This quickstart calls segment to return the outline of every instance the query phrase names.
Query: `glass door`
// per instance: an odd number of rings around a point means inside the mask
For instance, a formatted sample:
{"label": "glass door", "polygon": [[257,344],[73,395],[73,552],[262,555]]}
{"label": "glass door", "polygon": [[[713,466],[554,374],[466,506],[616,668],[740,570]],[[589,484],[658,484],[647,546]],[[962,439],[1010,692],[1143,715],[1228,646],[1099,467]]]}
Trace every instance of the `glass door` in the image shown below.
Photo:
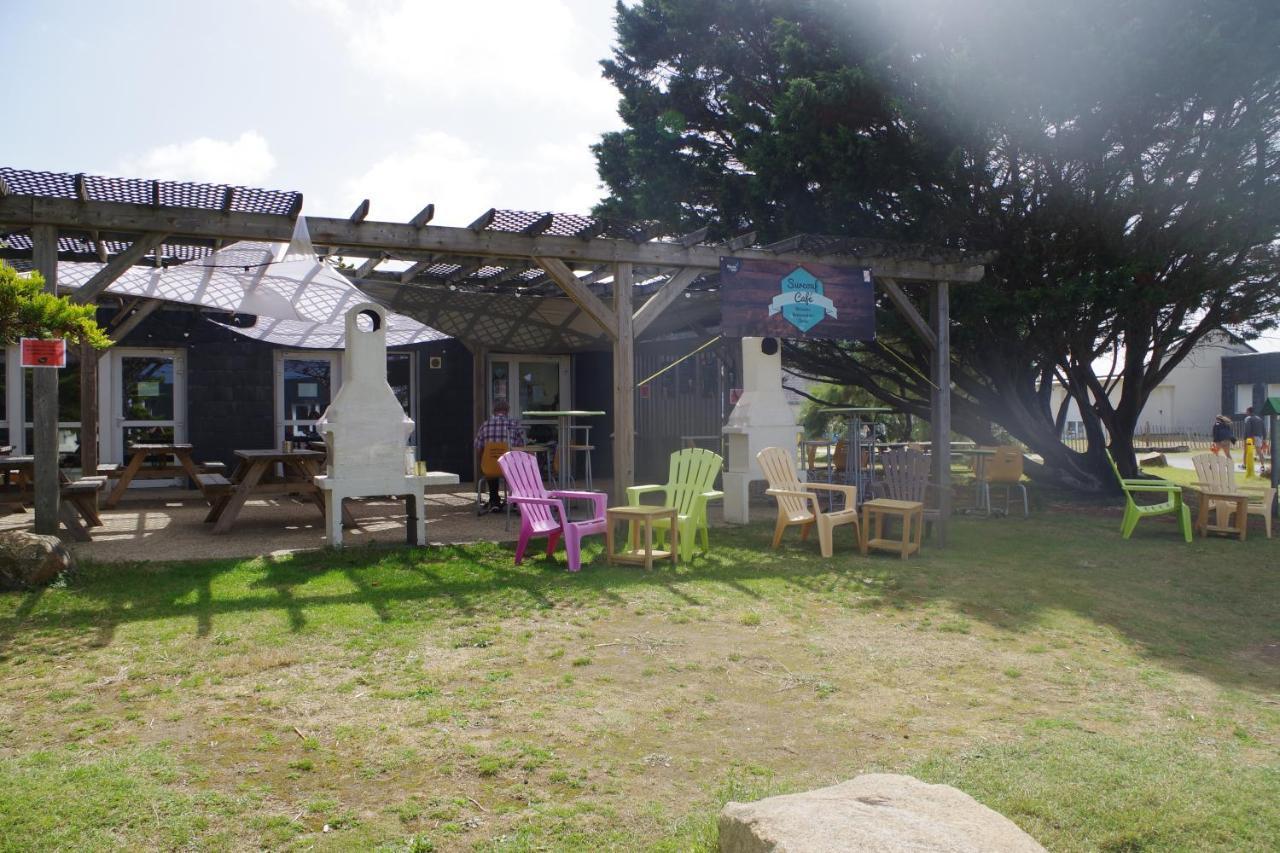
{"label": "glass door", "polygon": [[[175,349],[112,348],[100,362],[100,397],[102,446],[104,461],[125,463],[129,461],[128,447],[138,443],[182,443],[186,441],[185,352]],[[180,484],[184,480],[142,478],[133,480],[132,487],[162,486]],[[161,465],[164,461],[153,458],[148,464]]]}
{"label": "glass door", "polygon": [[488,397],[488,414],[492,415],[492,404],[495,399],[506,399],[510,406],[510,417],[517,420],[532,421],[528,434],[531,441],[540,442],[554,439],[555,429],[553,419],[539,420],[537,412],[570,409],[569,356],[533,356],[495,355],[490,357]]}
{"label": "glass door", "polygon": [[321,439],[315,424],[327,408],[340,382],[340,361],[337,353],[320,351],[306,352],[282,352],[278,354],[277,375],[277,441],[311,441]]}

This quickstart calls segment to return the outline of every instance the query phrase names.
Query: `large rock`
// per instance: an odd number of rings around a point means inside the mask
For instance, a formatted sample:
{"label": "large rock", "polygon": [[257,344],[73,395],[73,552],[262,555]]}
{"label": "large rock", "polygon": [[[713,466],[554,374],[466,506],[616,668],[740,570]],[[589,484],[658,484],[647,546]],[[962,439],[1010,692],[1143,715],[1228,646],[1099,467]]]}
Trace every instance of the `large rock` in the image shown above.
{"label": "large rock", "polygon": [[25,531],[8,531],[0,533],[0,589],[30,589],[50,583],[62,572],[75,569],[74,558],[56,536],[37,534]]}
{"label": "large rock", "polygon": [[720,850],[724,853],[822,853],[924,851],[954,853],[988,853],[992,851],[1045,851],[1041,845],[1006,818],[951,786],[924,783],[910,776],[890,774],[865,774],[838,785],[792,795],[770,797],[753,803],[728,803],[719,816]]}

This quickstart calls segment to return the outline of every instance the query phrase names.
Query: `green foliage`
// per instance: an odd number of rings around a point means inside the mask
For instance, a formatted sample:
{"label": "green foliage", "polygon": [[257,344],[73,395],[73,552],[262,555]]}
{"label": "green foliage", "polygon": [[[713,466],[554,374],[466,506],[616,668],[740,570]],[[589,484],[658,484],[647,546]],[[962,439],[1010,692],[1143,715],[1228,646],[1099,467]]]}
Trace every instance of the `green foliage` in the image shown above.
{"label": "green foliage", "polygon": [[96,348],[103,349],[113,344],[105,331],[96,323],[96,306],[76,304],[68,298],[44,292],[44,279],[37,273],[22,277],[10,266],[0,260],[0,340],[7,344],[16,343],[21,337],[54,338],[66,338],[72,342],[86,341]]}
{"label": "green foliage", "polygon": [[[1280,19],[1240,0],[978,0],[974,2],[850,0],[648,0],[618,8],[618,45],[603,70],[622,95],[623,130],[604,135],[594,152],[609,193],[600,213],[657,221],[678,232],[709,224],[718,237],[754,228],[764,242],[806,231],[908,240],[996,253],[982,285],[952,288],[953,418],[957,430],[985,442],[992,420],[1039,453],[1062,479],[1085,486],[1107,481],[1100,454],[1104,426],[1123,457],[1147,396],[1205,335],[1224,325],[1249,336],[1274,326],[1280,295]],[[925,416],[929,406],[929,351],[887,306],[880,306],[877,341],[863,347],[842,341],[787,348],[789,364],[811,377],[864,387],[885,403]],[[1092,445],[1086,459],[1062,446],[1051,391],[1059,380],[1079,402]],[[1117,402],[1110,399],[1092,365],[1118,345],[1126,351]]]}

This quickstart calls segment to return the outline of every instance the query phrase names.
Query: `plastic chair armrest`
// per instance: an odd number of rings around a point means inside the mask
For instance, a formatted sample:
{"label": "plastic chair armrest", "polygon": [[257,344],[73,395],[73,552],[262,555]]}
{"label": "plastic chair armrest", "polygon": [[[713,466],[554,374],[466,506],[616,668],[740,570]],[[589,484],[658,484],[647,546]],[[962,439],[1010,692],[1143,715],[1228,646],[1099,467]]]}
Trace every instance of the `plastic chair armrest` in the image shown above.
{"label": "plastic chair armrest", "polygon": [[714,500],[724,498],[724,491],[712,490],[701,494],[701,497],[707,500]]}
{"label": "plastic chair armrest", "polygon": [[664,485],[650,484],[648,485],[640,485],[629,487],[626,490],[629,505],[636,506],[642,503],[640,499],[642,495],[660,491],[665,492],[667,487]]}
{"label": "plastic chair armrest", "polygon": [[558,498],[588,500],[592,502],[595,508],[596,518],[602,518],[607,504],[608,495],[602,492],[579,490],[559,490],[548,492],[552,496]]}

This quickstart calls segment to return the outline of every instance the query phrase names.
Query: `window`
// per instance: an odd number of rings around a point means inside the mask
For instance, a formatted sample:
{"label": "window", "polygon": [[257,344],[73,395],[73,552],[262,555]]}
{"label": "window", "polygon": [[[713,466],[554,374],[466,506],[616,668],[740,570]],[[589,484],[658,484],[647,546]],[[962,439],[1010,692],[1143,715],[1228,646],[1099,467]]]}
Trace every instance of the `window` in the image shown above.
{"label": "window", "polygon": [[1244,413],[1248,407],[1253,406],[1253,396],[1254,386],[1251,384],[1240,384],[1236,386],[1236,404],[1235,413]]}
{"label": "window", "polygon": [[[60,468],[78,468],[80,464],[80,368],[78,348],[68,347],[66,368],[57,369],[58,379],[58,435],[57,442]],[[22,372],[23,380],[24,446],[27,453],[34,452],[33,406],[34,394],[34,370],[47,368],[23,368]]]}
{"label": "window", "polygon": [[[415,374],[416,354],[411,352],[387,352],[387,381],[407,416],[416,422],[415,405],[416,398],[414,378]],[[408,439],[410,445],[416,445],[416,428],[414,433]]]}

